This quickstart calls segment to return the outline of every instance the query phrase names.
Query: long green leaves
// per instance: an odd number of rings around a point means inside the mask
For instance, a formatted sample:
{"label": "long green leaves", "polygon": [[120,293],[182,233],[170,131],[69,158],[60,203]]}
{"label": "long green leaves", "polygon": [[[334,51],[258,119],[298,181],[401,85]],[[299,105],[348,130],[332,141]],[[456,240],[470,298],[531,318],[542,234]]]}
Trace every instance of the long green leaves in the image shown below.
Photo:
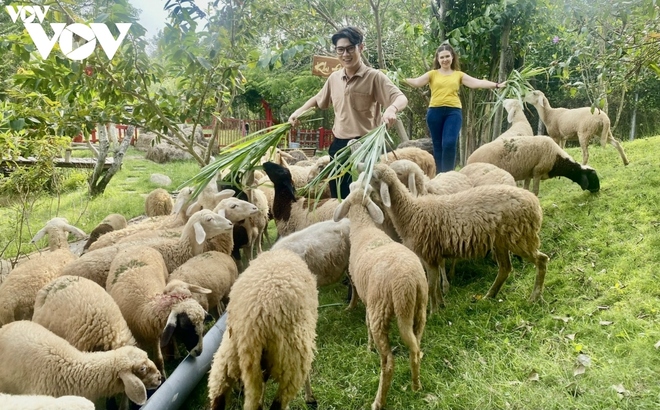
{"label": "long green leaves", "polygon": [[532,67],[527,66],[519,71],[514,69],[511,72],[506,80],[506,86],[496,93],[497,97],[492,108],[490,119],[494,116],[498,109],[502,106],[505,99],[516,99],[524,106],[523,96],[535,89],[530,83],[529,80],[541,74],[547,74],[547,70],[544,68]]}
{"label": "long green leaves", "polygon": [[348,173],[354,176],[361,171],[366,172],[363,181],[366,185],[370,182],[374,166],[380,160],[381,156],[387,154],[387,147],[393,148],[393,142],[385,124],[382,124],[358,139],[357,144],[348,146],[339,150],[332,161],[313,179],[303,188],[301,193],[305,195],[311,192],[312,188],[319,187],[318,192],[323,192],[327,184],[332,180],[336,180]]}
{"label": "long green leaves", "polygon": [[[202,168],[199,173],[183,183],[178,189],[192,185],[196,187],[193,195],[194,199],[205,188],[207,184],[215,178],[219,172],[229,171],[222,179],[236,186],[242,185],[240,179],[243,173],[260,165],[261,158],[272,148],[272,153],[288,134],[291,128],[291,123],[287,123],[277,124],[250,134],[236,142],[229,145],[222,150],[215,161]],[[299,119],[304,120],[311,116],[314,110],[309,110],[300,115]]]}

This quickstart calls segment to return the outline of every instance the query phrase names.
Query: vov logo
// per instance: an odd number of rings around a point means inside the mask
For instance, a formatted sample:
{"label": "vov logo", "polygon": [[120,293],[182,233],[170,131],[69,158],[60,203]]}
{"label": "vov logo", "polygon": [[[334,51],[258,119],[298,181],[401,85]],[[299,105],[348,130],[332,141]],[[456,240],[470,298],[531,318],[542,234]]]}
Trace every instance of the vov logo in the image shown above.
{"label": "vov logo", "polygon": [[[44,59],[48,58],[55,44],[59,41],[61,51],[71,60],[83,60],[92,54],[96,46],[97,41],[109,59],[112,59],[130,29],[131,23],[116,23],[120,35],[115,39],[106,24],[98,23],[92,23],[88,25],[76,23],[67,26],[65,23],[51,23],[51,27],[54,33],[53,37],[49,39],[42,25],[45,17],[49,10],[50,6],[41,7],[37,6],[6,6],[6,10],[14,23],[20,18],[39,52]],[[74,49],[74,34],[87,41]],[[39,23],[34,23],[34,19],[38,19]]]}

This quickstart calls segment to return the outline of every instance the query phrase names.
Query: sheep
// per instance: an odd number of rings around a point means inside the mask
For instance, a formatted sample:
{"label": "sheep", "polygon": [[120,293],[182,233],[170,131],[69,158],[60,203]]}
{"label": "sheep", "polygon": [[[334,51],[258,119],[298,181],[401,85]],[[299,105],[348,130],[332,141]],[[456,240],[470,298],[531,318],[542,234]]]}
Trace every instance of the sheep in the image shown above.
{"label": "sheep", "polygon": [[396,172],[397,176],[402,183],[406,184],[413,196],[430,194],[441,195],[445,195],[469,189],[473,186],[468,177],[455,171],[451,171],[439,174],[432,179],[425,175],[419,165],[412,161],[404,159],[391,162],[389,166]]}
{"label": "sheep", "polygon": [[150,217],[164,215],[168,215],[172,213],[173,205],[171,197],[169,193],[165,189],[161,188],[158,188],[149,193],[145,201],[145,214]]}
{"label": "sheep", "polygon": [[92,230],[87,241],[83,247],[83,253],[95,242],[103,235],[109,232],[115,231],[123,229],[127,227],[127,222],[124,216],[120,214],[109,214]]}
{"label": "sheep", "polygon": [[80,239],[86,236],[85,232],[74,226],[68,223],[67,218],[57,217],[49,220],[42,229],[39,230],[31,240],[30,243],[34,244],[48,234],[49,248],[50,252],[60,249],[68,248],[68,244],[67,237],[70,232]]}
{"label": "sheep", "polygon": [[436,175],[436,168],[435,161],[432,154],[428,153],[428,152],[416,147],[407,147],[403,148],[399,148],[381,157],[381,163],[388,164],[396,160],[403,159],[407,159],[412,161],[419,165],[419,167],[423,170],[424,174],[430,178],[434,178]]}
{"label": "sheep", "polygon": [[524,113],[523,107],[520,101],[516,99],[504,99],[503,106],[508,113],[507,120],[511,125],[507,130],[498,137],[524,136],[535,135],[532,128]]}
{"label": "sheep", "polygon": [[52,410],[95,410],[94,403],[85,398],[77,396],[64,396],[57,398],[51,396],[37,395],[9,395],[0,393],[0,408],[16,410],[41,410],[45,409]]}
{"label": "sheep", "polygon": [[305,153],[301,150],[297,149],[294,149],[287,152],[286,152],[291,158],[286,160],[289,165],[294,165],[299,163],[301,161],[305,161],[309,160],[309,159]]}
{"label": "sheep", "polygon": [[317,222],[299,231],[293,233],[276,241],[270,250],[287,249],[294,252],[306,262],[310,270],[316,277],[318,288],[338,282],[348,267],[350,246],[349,233],[350,225],[347,219],[337,223],[332,220]]}
{"label": "sheep", "polygon": [[63,270],[63,267],[77,258],[67,249],[61,249],[44,254],[34,256],[30,259],[23,261],[17,265],[0,285],[0,326],[17,320],[30,319],[33,314],[35,298],[39,290],[53,279],[59,276]]}
{"label": "sheep", "polygon": [[600,136],[601,144],[604,148],[609,141],[618,151],[625,166],[629,163],[622,146],[612,135],[610,127],[610,121],[606,113],[599,109],[594,110],[590,107],[585,107],[572,109],[560,108],[552,108],[543,92],[535,90],[524,96],[524,101],[533,104],[545,126],[549,136],[563,148],[567,140],[578,140],[582,151],[582,165],[587,165],[589,156],[588,145],[592,136]]}
{"label": "sheep", "polygon": [[2,284],[13,268],[12,263],[8,260],[4,259],[0,259],[0,284]]}
{"label": "sheep", "polygon": [[66,340],[77,349],[83,351],[102,351],[113,350],[123,346],[137,344],[131,332],[116,303],[103,287],[88,279],[77,276],[62,276],[52,281],[37,293],[32,321],[38,323]]}
{"label": "sheep", "polygon": [[315,403],[308,380],[315,349],[318,296],[314,277],[303,260],[297,254],[285,249],[260,253],[237,280],[232,288],[227,309],[227,325],[220,347],[214,356],[208,380],[209,396],[213,410],[226,408],[232,386],[240,379],[243,383],[245,400],[244,409],[256,410],[263,407],[264,384],[270,377],[280,384],[270,409],[285,409],[305,382],[306,403]]}
{"label": "sheep", "polygon": [[373,338],[381,357],[381,371],[379,387],[371,409],[378,410],[384,408],[388,391],[391,385],[394,369],[394,359],[389,340],[389,326],[392,318],[396,317],[400,335],[410,352],[410,362],[412,377],[412,389],[416,391],[421,390],[420,373],[420,365],[421,355],[420,344],[426,321],[426,308],[428,300],[428,286],[423,266],[416,254],[401,244],[395,242],[375,225],[383,222],[384,214],[373,201],[359,187],[359,183],[353,183],[351,192],[335,211],[334,220],[338,221],[347,216],[350,221],[350,256],[349,269],[355,289],[366,308],[366,321],[368,332],[369,347]]}
{"label": "sheep", "polygon": [[474,187],[485,185],[494,185],[501,184],[516,187],[516,182],[512,175],[506,171],[492,164],[479,162],[474,162],[470,164],[467,164],[462,168],[458,172],[467,176]]}
{"label": "sheep", "polygon": [[224,199],[214,208],[214,212],[223,214],[227,219],[233,223],[233,230],[225,234],[218,235],[206,241],[205,251],[217,251],[223,253],[232,255],[240,273],[243,269],[243,266],[240,253],[240,249],[245,247],[249,243],[249,239],[247,235],[246,222],[252,216],[258,215],[259,209],[257,206],[249,202],[234,197]]}
{"label": "sheep", "polygon": [[168,272],[172,271],[189,259],[205,251],[205,241],[232,229],[233,224],[223,216],[210,210],[202,210],[192,215],[186,224],[178,239],[170,239],[157,237],[139,241],[123,243],[89,252],[78,259],[66,265],[62,270],[61,275],[67,275],[82,276],[92,280],[100,285],[105,287],[110,264],[121,249],[145,245],[151,246],[162,254],[166,262]]}
{"label": "sheep", "polygon": [[295,190],[289,170],[279,165],[269,162],[262,164],[265,171],[273,182],[275,187],[275,199],[272,208],[279,236],[282,237],[294,232],[302,229],[316,222],[332,219],[332,214],[339,203],[337,199],[325,199],[314,203],[306,198],[296,198]]}
{"label": "sheep", "polygon": [[28,321],[19,321],[3,326],[0,330],[0,391],[10,394],[28,394],[58,396],[74,395],[84,397],[91,401],[125,392],[129,399],[142,406],[146,401],[146,388],[153,389],[160,385],[161,375],[145,352],[133,346],[125,346],[118,349],[105,352],[81,352],[60,337],[36,323]]}
{"label": "sheep", "polygon": [[562,176],[566,177],[578,184],[583,189],[592,192],[598,192],[600,187],[599,179],[595,170],[591,167],[578,164],[572,157],[557,145],[553,139],[547,136],[518,136],[516,137],[501,137],[480,147],[471,154],[467,161],[468,165],[476,162],[490,163],[510,173],[515,180],[524,180],[524,188],[528,190],[530,179],[534,180],[532,191],[536,196],[539,192],[540,180],[550,178]]}
{"label": "sheep", "polygon": [[123,229],[127,227],[127,223],[126,219],[123,215],[114,213],[106,216],[100,223],[111,225],[114,230],[118,230]]}
{"label": "sheep", "polygon": [[[259,212],[249,217],[245,222],[245,227],[248,238],[247,250],[249,251],[248,260],[252,259],[254,256],[255,243],[257,248],[257,253],[261,253],[262,249],[262,240],[265,231],[267,237],[267,227],[269,220],[269,214],[268,201],[265,193],[258,189],[254,183],[254,171],[252,170],[245,173],[243,184],[248,201],[258,207]],[[270,239],[268,239],[269,243],[270,246]]]}
{"label": "sheep", "polygon": [[238,271],[237,266],[233,258],[227,254],[215,251],[207,251],[190,259],[173,271],[169,276],[169,280],[179,280],[211,290],[211,294],[195,293],[191,296],[200,304],[205,311],[212,311],[217,312],[219,318],[222,313],[220,306],[223,300],[227,299],[230,290],[238,275]]}
{"label": "sheep", "polygon": [[210,294],[211,290],[177,280],[167,281],[168,272],[163,257],[157,250],[145,246],[134,249],[130,248],[120,251],[112,262],[107,279],[106,288],[117,304],[139,346],[146,350],[160,372],[165,376],[164,362],[160,347],[168,343],[175,330],[180,330],[184,335],[184,344],[194,358],[202,352],[205,311],[192,297],[191,293],[201,293]]}
{"label": "sheep", "polygon": [[542,211],[538,198],[531,193],[519,188],[502,185],[487,185],[450,195],[442,196],[429,195],[414,198],[398,179],[395,172],[384,164],[375,164],[371,186],[379,190],[383,204],[404,244],[420,257],[425,266],[428,276],[431,313],[445,303],[438,286],[439,270],[444,283],[446,279],[444,258],[468,258],[483,257],[491,249],[499,266],[497,278],[484,297],[489,298],[495,297],[511,270],[509,251],[534,263],[537,271],[536,282],[529,301],[537,301],[541,296],[548,257],[539,251],[540,241],[539,236],[542,220]]}

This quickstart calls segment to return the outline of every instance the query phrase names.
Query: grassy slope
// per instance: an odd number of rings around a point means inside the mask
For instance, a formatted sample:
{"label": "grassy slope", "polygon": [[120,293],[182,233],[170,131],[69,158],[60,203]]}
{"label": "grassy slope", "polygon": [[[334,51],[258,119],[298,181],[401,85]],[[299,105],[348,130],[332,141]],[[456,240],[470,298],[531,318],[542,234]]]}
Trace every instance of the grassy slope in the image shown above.
{"label": "grassy slope", "polygon": [[[596,195],[581,191],[577,185],[563,178],[542,182],[540,198],[545,213],[542,234],[542,251],[550,256],[543,303],[532,305],[527,302],[534,280],[534,266],[514,260],[514,270],[496,300],[473,301],[475,295],[483,295],[495,278],[497,267],[491,260],[468,261],[457,264],[457,277],[446,300],[448,307],[428,320],[422,343],[422,392],[411,392],[407,351],[393,326],[391,339],[396,357],[395,376],[388,397],[388,409],[651,409],[660,406],[660,389],[656,370],[660,363],[654,344],[660,340],[660,304],[656,264],[660,260],[659,167],[655,159],[660,151],[660,137],[624,144],[631,164],[624,168],[614,148],[591,147],[591,164],[601,176],[601,192]],[[367,352],[363,306],[351,312],[344,311],[345,286],[337,285],[321,290],[316,359],[313,365],[312,384],[321,409],[369,409],[378,385],[379,359],[376,352]],[[178,170],[145,162],[147,169],[136,169],[129,160],[104,197],[92,201],[81,219],[91,227],[106,213],[124,211],[131,217],[140,212],[142,198],[138,195],[152,188],[146,180],[151,172],[164,172],[175,179],[173,186],[197,170],[193,164]],[[186,405],[188,409],[205,409],[205,383],[201,383]],[[80,197],[61,204],[60,209],[71,209],[70,221],[83,211]],[[592,359],[584,374],[573,376],[580,352]],[[134,194],[120,194],[120,187],[128,174],[136,177]],[[301,395],[291,406],[292,410],[305,408]],[[621,384],[627,392],[620,396],[612,386]],[[271,400],[275,389],[269,386],[266,402]],[[577,149],[568,150],[576,159],[582,158]],[[235,400],[231,409],[240,409],[241,399]]]}

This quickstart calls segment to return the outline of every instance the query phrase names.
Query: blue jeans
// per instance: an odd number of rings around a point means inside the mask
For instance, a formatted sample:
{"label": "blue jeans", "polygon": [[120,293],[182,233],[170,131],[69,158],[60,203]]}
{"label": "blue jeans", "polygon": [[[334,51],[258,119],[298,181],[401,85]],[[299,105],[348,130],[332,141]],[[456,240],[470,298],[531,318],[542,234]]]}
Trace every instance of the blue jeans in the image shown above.
{"label": "blue jeans", "polygon": [[[338,198],[340,193],[342,200],[346,198],[350,192],[350,185],[352,181],[352,177],[349,172],[338,179],[329,180],[330,189],[332,198]],[[338,151],[346,146],[351,139],[355,139],[360,137],[354,137],[356,138],[342,139],[334,138],[328,150],[329,156],[333,159]]]}
{"label": "blue jeans", "polygon": [[439,173],[454,170],[456,158],[456,150],[460,131],[462,124],[462,109],[453,107],[429,107],[427,113],[427,123],[431,136],[433,147],[433,154],[436,165],[436,172]]}

